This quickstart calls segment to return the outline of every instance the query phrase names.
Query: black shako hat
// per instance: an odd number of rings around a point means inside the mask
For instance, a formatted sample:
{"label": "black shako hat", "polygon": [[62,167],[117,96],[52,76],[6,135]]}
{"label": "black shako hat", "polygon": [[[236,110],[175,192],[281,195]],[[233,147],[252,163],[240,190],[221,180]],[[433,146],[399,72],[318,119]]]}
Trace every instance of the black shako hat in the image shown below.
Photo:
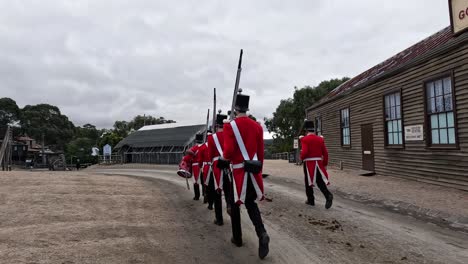
{"label": "black shako hat", "polygon": [[243,94],[238,94],[236,98],[236,102],[235,109],[238,111],[246,112],[249,111],[249,102],[250,96]]}
{"label": "black shako hat", "polygon": [[229,117],[226,116],[228,115],[218,114],[217,115],[216,120],[216,124],[219,126],[223,126],[224,123],[222,122]]}
{"label": "black shako hat", "polygon": [[309,120],[305,120],[304,123],[304,128],[306,131],[313,132],[315,131],[315,126],[314,122]]}
{"label": "black shako hat", "polygon": [[197,134],[196,134],[195,138],[195,142],[198,143],[202,143],[204,139],[204,135],[200,133],[199,133]]}

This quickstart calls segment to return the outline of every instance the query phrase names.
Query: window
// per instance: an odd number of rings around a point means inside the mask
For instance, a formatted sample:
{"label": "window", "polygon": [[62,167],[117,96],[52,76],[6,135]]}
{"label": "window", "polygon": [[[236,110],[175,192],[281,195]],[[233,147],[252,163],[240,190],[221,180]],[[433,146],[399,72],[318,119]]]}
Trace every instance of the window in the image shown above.
{"label": "window", "polygon": [[320,136],[321,134],[322,136],[322,121],[321,117],[316,117],[315,119],[316,135]]}
{"label": "window", "polygon": [[342,146],[350,146],[351,142],[350,141],[350,121],[349,108],[345,108],[340,111],[341,117],[341,140]]}
{"label": "window", "polygon": [[385,120],[386,140],[386,144],[390,146],[394,146],[403,145],[403,138],[402,117],[401,96],[401,92],[396,92],[385,96],[384,100],[385,106]]}
{"label": "window", "polygon": [[455,120],[454,113],[453,90],[451,77],[445,77],[445,78],[427,82],[425,87],[426,91],[427,107],[426,111],[428,119],[428,139],[429,145],[455,145],[456,141]]}

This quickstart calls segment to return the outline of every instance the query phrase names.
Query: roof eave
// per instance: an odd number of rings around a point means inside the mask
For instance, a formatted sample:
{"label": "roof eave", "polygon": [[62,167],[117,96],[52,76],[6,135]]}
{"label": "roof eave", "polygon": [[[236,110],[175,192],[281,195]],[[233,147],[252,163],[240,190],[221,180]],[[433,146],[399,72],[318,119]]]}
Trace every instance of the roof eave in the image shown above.
{"label": "roof eave", "polygon": [[454,49],[468,41],[468,34],[463,34],[453,41],[445,44],[422,56],[412,61],[406,63],[396,68],[373,79],[369,80],[350,89],[346,91],[341,94],[337,95],[330,99],[323,102],[319,102],[307,108],[306,109],[306,113],[314,109],[335,101],[345,96],[368,86],[374,84],[404,71],[411,67],[421,64],[433,58],[442,54],[450,51]]}

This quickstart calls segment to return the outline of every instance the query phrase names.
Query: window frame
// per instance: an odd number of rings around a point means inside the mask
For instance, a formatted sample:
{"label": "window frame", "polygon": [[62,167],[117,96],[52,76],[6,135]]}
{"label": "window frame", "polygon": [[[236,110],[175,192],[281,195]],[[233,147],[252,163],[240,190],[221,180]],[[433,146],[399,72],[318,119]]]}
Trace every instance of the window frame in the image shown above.
{"label": "window frame", "polygon": [[[341,108],[339,111],[339,115],[340,133],[340,137],[341,147],[343,148],[347,148],[347,149],[351,148],[352,144],[351,139],[351,110],[350,106],[346,106],[348,107]],[[348,111],[348,121],[349,139],[349,144],[345,145],[343,141],[343,129],[344,127],[342,125],[342,111],[347,109]]]}
{"label": "window frame", "polygon": [[[402,88],[396,88],[398,89],[393,89],[383,94],[382,99],[383,111],[382,115],[383,115],[384,137],[384,148],[391,149],[405,149],[405,131],[404,126],[405,126],[404,122],[403,103],[403,95]],[[386,109],[385,100],[386,96],[391,95],[396,93],[400,93],[400,117],[402,128],[402,144],[388,144],[388,132],[386,116]]]}
{"label": "window frame", "polygon": [[[314,120],[315,124],[315,134],[319,136],[321,135],[323,135],[323,126],[322,121],[323,121],[321,116],[319,115],[317,115]],[[320,135],[318,133],[319,130],[318,129],[319,126],[316,124],[318,124],[317,120],[320,120]]]}
{"label": "window frame", "polygon": [[[454,78],[454,74],[453,70],[429,77],[424,80],[422,85],[424,98],[424,115],[425,141],[426,149],[454,150],[458,150],[459,148],[458,124],[455,91],[456,93]],[[427,89],[426,87],[427,83],[434,82],[438,80],[442,80],[445,78],[450,78],[451,85],[452,91],[452,109],[454,121],[455,143],[453,144],[432,144],[432,131],[431,126],[430,115],[427,108]]]}

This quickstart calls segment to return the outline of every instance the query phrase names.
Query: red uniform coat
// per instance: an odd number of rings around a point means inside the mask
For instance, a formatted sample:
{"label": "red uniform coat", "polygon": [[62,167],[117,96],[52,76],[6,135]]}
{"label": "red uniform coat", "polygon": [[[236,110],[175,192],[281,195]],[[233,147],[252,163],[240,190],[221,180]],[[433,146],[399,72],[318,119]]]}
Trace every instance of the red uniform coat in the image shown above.
{"label": "red uniform coat", "polygon": [[[221,191],[223,187],[223,183],[222,170],[217,167],[219,157],[223,155],[224,133],[220,131],[208,138],[208,147],[210,160],[212,161],[212,168],[213,174],[215,178],[215,188],[217,191]],[[214,140],[215,136],[218,140],[221,153],[219,152]]]}
{"label": "red uniform coat", "polygon": [[240,150],[233,131],[232,122],[235,122],[239,130],[246,148],[250,160],[253,160],[255,156],[263,163],[264,157],[264,151],[263,130],[261,126],[253,120],[248,117],[239,117],[230,123],[224,124],[224,158],[230,160],[233,165],[233,174],[234,196],[236,203],[241,204],[245,202],[247,183],[247,177],[251,177],[257,195],[257,199],[263,200],[264,196],[264,190],[262,174],[261,172],[257,174],[253,175],[245,172],[243,166],[244,158]]}
{"label": "red uniform coat", "polygon": [[199,184],[200,180],[199,179],[200,174],[199,151],[200,145],[194,145],[190,150],[193,154],[191,155],[192,161],[192,173],[193,179],[195,184]]}
{"label": "red uniform coat", "polygon": [[[323,138],[314,134],[309,134],[301,139],[301,145],[302,147],[300,155],[301,160],[303,160],[307,169],[308,182],[309,186],[316,186],[316,176],[322,177],[324,183],[329,184],[328,178],[328,174],[326,170],[326,166],[328,165],[328,152],[324,142]],[[316,175],[317,170],[320,175]]]}
{"label": "red uniform coat", "polygon": [[198,160],[202,170],[203,183],[207,186],[208,186],[210,173],[211,173],[211,161],[209,156],[208,143],[207,143],[200,145],[199,151]]}

